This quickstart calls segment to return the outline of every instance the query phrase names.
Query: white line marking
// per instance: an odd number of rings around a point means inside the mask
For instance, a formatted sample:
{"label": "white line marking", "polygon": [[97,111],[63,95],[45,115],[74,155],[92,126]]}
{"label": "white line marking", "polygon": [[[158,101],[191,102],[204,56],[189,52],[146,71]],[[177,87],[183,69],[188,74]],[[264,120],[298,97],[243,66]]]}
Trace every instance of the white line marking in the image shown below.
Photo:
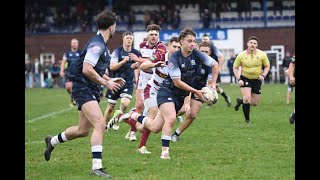
{"label": "white line marking", "polygon": [[73,108],[69,108],[65,109],[58,111],[46,114],[36,118],[30,119],[32,120],[28,120],[25,122],[29,123],[32,123],[39,120],[44,119],[49,117],[54,116],[61,113],[69,111],[72,109],[75,109]]}
{"label": "white line marking", "polygon": [[46,143],[43,141],[33,141],[31,142],[25,142],[25,145],[30,144],[35,144]]}
{"label": "white line marking", "polygon": [[[58,111],[53,112],[43,115],[39,117],[38,117],[28,120],[24,121],[27,123],[32,123],[36,121],[44,119],[49,117],[54,116],[58,114],[59,114],[69,111],[73,109],[77,109],[77,107],[71,107],[73,108],[69,108]],[[104,103],[107,101],[103,101],[101,102],[100,100],[100,104]]]}

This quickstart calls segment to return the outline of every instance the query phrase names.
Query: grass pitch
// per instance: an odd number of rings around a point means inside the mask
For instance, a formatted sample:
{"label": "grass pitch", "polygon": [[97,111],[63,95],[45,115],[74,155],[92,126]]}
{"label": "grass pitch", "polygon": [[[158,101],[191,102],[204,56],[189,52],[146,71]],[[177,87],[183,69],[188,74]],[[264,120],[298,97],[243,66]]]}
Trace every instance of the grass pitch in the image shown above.
{"label": "grass pitch", "polygon": [[[263,84],[260,104],[256,107],[251,106],[251,125],[246,125],[241,106],[238,112],[234,111],[235,99],[241,95],[239,87],[235,85],[220,84],[232,100],[232,107],[227,107],[223,97],[219,95],[219,101],[213,107],[208,109],[203,105],[202,109],[193,123],[181,136],[181,141],[174,143],[170,142],[170,160],[160,160],[161,146],[161,134],[151,134],[146,147],[153,153],[149,155],[141,155],[137,153],[138,141],[132,142],[123,139],[130,127],[123,122],[118,131],[110,130],[105,134],[103,148],[103,164],[114,179],[147,179],[151,180],[166,179],[244,179],[295,179],[295,125],[289,124],[289,116],[294,107],[295,99],[293,91],[291,104],[286,104],[287,85],[281,84]],[[101,178],[89,176],[91,165],[90,137],[81,138],[57,145],[52,153],[50,162],[45,161],[43,153],[45,149],[44,136],[49,135],[56,135],[70,126],[76,125],[78,121],[77,109],[69,107],[70,98],[65,89],[25,89],[25,179],[72,179],[76,180],[99,179]],[[100,103],[100,107],[104,111],[107,104],[104,98]],[[173,129],[175,130],[179,123],[177,121]],[[130,107],[135,104],[132,100]],[[138,140],[141,134],[137,133]]]}

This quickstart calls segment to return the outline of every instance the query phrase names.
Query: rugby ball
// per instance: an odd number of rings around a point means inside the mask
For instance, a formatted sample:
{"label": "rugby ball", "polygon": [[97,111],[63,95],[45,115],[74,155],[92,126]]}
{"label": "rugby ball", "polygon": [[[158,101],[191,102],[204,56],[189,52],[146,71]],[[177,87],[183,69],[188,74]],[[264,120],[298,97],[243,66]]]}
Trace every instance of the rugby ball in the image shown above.
{"label": "rugby ball", "polygon": [[217,103],[218,99],[218,93],[216,92],[217,91],[209,87],[204,87],[200,90],[204,91],[203,94],[204,97],[206,101],[206,103],[210,104],[214,104]]}

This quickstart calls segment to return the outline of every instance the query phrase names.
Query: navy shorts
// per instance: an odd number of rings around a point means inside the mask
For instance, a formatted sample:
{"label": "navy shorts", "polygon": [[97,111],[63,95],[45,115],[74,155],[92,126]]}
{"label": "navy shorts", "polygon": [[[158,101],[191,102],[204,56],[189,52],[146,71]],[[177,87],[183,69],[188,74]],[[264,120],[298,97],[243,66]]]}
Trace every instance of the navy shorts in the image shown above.
{"label": "navy shorts", "polygon": [[96,101],[99,103],[100,101],[99,96],[100,98],[100,95],[99,91],[94,90],[83,84],[80,84],[75,82],[73,85],[72,93],[72,97],[73,99],[76,103],[80,112],[82,105],[89,101],[95,100]]}
{"label": "navy shorts", "polygon": [[184,103],[184,100],[185,96],[177,96],[171,91],[165,88],[160,87],[160,88],[157,94],[157,104],[159,108],[161,104],[168,102],[173,102],[175,106],[176,115],[178,112],[182,107]]}
{"label": "navy shorts", "polygon": [[65,82],[73,82],[74,80],[74,75],[71,75],[67,73],[66,75],[65,73]]}
{"label": "navy shorts", "polygon": [[242,81],[243,79],[244,85],[240,87],[249,87],[253,88],[251,90],[251,92],[257,94],[261,94],[261,87],[262,81],[261,81],[258,79],[249,79],[241,75],[240,78]]}
{"label": "navy shorts", "polygon": [[116,100],[118,100],[121,96],[119,95],[124,94],[128,94],[132,96],[134,86],[133,88],[133,84],[131,85],[124,85],[119,91],[112,93],[112,91],[108,90],[107,91],[105,97],[109,99]]}
{"label": "navy shorts", "polygon": [[293,92],[295,85],[290,85],[292,84],[288,83],[288,92]]}

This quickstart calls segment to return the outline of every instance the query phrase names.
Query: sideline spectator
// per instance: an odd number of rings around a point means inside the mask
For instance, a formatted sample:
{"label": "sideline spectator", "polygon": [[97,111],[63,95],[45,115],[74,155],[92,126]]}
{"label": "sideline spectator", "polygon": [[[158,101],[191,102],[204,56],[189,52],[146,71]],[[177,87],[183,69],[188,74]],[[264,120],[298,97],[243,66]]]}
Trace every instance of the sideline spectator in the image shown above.
{"label": "sideline spectator", "polygon": [[39,58],[35,58],[34,67],[34,74],[35,86],[33,87],[40,88],[41,86],[41,79],[40,79],[42,71],[42,66],[40,62],[39,63]]}
{"label": "sideline spectator", "polygon": [[31,63],[30,59],[26,59],[25,62],[25,87],[28,88],[32,88],[33,86],[33,67],[32,69],[33,64]]}

